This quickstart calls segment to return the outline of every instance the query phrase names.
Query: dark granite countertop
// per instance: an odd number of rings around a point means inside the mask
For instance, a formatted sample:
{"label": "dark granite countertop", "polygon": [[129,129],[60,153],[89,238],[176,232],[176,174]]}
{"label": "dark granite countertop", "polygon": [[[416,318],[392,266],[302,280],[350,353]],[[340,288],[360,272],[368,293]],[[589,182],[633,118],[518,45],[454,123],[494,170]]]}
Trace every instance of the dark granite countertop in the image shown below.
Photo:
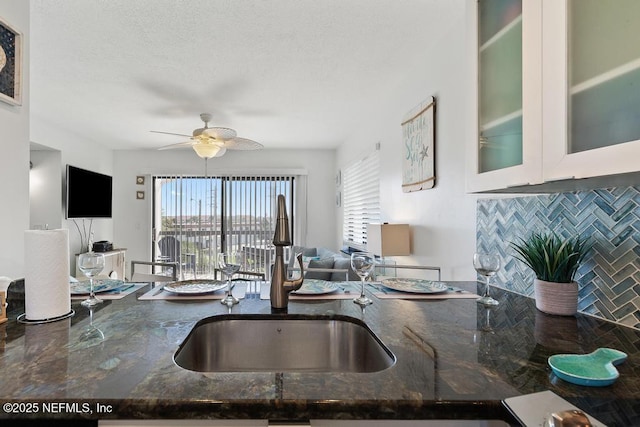
{"label": "dark granite countertop", "polygon": [[[185,370],[175,365],[171,357],[197,321],[208,316],[227,314],[227,309],[216,300],[182,301],[138,301],[135,294],[97,306],[92,323],[104,333],[104,341],[79,341],[89,322],[88,309],[74,302],[75,317],[45,325],[23,325],[14,319],[21,311],[14,300],[9,322],[0,325],[0,401],[4,402],[38,404],[38,411],[22,410],[10,413],[0,409],[0,419],[141,419],[230,418],[287,420],[330,419],[500,419],[513,422],[501,402],[504,398],[546,390],[552,391],[611,426],[640,425],[640,332],[580,314],[575,317],[548,316],[536,310],[532,299],[496,289],[492,292],[501,305],[487,310],[472,299],[426,300],[377,300],[363,312],[350,300],[290,301],[290,314],[340,314],[363,320],[398,358],[394,366],[377,373],[239,373],[203,374]],[[548,356],[559,353],[588,353],[599,347],[610,347],[626,352],[630,357],[618,367],[621,377],[611,386],[599,388],[573,385],[554,377],[546,363]],[[234,314],[271,314],[270,303],[253,294],[232,309]],[[43,412],[43,403],[77,403],[55,411]],[[476,291],[476,282],[459,282],[455,284]]]}

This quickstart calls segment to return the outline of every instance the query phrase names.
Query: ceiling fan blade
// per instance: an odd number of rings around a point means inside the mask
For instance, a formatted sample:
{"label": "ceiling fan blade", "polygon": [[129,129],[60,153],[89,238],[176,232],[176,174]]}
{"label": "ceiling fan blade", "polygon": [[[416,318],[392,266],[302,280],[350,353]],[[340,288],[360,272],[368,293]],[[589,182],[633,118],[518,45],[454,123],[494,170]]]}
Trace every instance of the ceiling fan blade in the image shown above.
{"label": "ceiling fan blade", "polygon": [[153,131],[153,130],[149,132],[155,133],[171,135],[177,136],[188,137],[192,137],[192,135],[181,134],[168,132],[157,131]]}
{"label": "ceiling fan blade", "polygon": [[233,129],[222,127],[210,127],[203,129],[202,134],[218,140],[222,140],[224,141],[229,140],[237,136],[237,132]]}
{"label": "ceiling fan blade", "polygon": [[213,147],[220,147],[213,157],[218,157],[223,156],[227,149],[245,151],[262,149],[263,145],[255,141],[244,138],[238,138],[235,130],[227,127],[209,127],[208,124],[212,117],[210,113],[201,113],[200,118],[204,123],[204,127],[196,129],[190,135],[158,131],[150,131],[155,133],[186,137],[191,140],[158,148],[158,150],[163,150],[187,147],[193,147],[199,156],[209,158],[213,152]]}
{"label": "ceiling fan blade", "polygon": [[157,148],[159,149],[157,150],[163,150],[180,148],[189,147],[193,146],[196,143],[193,141],[185,141],[187,142],[183,142],[169,145]]}
{"label": "ceiling fan blade", "polygon": [[230,140],[225,141],[224,148],[232,150],[240,150],[245,151],[262,149],[264,146],[258,142],[244,138],[236,137]]}

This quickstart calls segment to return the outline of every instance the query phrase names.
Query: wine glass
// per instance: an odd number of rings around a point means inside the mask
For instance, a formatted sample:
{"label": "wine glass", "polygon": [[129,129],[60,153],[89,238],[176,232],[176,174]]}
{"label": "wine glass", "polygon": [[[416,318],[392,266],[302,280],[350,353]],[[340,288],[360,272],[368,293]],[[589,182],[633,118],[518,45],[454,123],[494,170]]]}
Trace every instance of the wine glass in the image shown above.
{"label": "wine glass", "polygon": [[88,306],[89,312],[89,318],[90,322],[89,325],[81,335],[80,340],[81,342],[90,343],[98,343],[103,341],[105,337],[103,332],[93,324],[93,314],[94,306]]}
{"label": "wine glass", "polygon": [[373,303],[373,301],[364,295],[365,279],[370,276],[374,269],[375,265],[375,257],[373,254],[366,252],[355,252],[351,254],[351,267],[361,279],[361,284],[362,284],[360,296],[354,299],[353,302],[361,306],[365,306]]}
{"label": "wine glass", "polygon": [[499,257],[495,255],[480,253],[475,253],[473,259],[474,268],[475,268],[477,272],[485,278],[485,291],[483,296],[476,301],[487,306],[494,306],[500,303],[489,295],[489,286],[490,278],[495,275],[500,268],[501,261]]}
{"label": "wine glass", "polygon": [[484,315],[480,317],[485,317],[482,320],[481,328],[479,329],[483,332],[486,332],[493,333],[493,329],[491,323],[491,318],[490,318],[492,310],[490,306],[485,306],[484,311]]}
{"label": "wine glass", "polygon": [[230,306],[239,303],[239,300],[233,296],[231,291],[232,289],[231,282],[232,276],[240,270],[241,264],[241,254],[238,252],[231,252],[227,253],[218,253],[218,265],[220,269],[227,277],[228,283],[226,296],[221,301],[221,303]]}
{"label": "wine glass", "polygon": [[102,253],[88,252],[79,255],[78,262],[78,267],[89,280],[90,284],[90,293],[89,298],[80,303],[84,306],[90,307],[103,302],[101,299],[96,298],[94,291],[93,278],[102,271],[105,265],[105,259]]}

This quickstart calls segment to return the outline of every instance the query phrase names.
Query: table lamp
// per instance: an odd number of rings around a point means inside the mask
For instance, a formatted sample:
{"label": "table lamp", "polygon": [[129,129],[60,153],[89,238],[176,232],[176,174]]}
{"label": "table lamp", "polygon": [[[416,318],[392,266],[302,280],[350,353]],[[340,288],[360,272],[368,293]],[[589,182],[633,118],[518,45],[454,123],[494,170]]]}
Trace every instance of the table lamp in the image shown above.
{"label": "table lamp", "polygon": [[408,224],[394,224],[385,223],[381,224],[367,224],[367,251],[381,257],[392,256],[403,256],[410,255],[410,229]]}

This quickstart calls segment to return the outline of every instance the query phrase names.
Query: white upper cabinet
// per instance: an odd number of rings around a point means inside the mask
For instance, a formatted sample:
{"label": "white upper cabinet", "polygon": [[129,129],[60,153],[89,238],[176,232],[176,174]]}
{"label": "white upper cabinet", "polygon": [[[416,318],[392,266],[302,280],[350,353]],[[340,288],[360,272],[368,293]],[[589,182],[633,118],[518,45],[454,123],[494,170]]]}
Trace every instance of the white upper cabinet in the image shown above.
{"label": "white upper cabinet", "polygon": [[471,95],[473,99],[472,104],[477,106],[467,159],[467,191],[481,191],[513,186],[541,183],[541,154],[539,146],[541,138],[541,7],[540,0],[471,0],[468,5],[469,50],[476,53],[476,59],[471,61],[473,80]]}
{"label": "white upper cabinet", "polygon": [[543,168],[545,180],[580,178],[640,171],[640,0],[626,0],[604,1],[600,0],[543,0],[543,123],[544,159]]}
{"label": "white upper cabinet", "polygon": [[470,192],[497,190],[513,191],[550,188],[557,190],[570,189],[576,181],[568,181],[564,188],[559,182],[569,179],[599,177],[640,171],[640,43],[640,0],[618,0],[611,2],[595,0],[480,0],[469,2],[470,47],[476,54],[474,76],[473,105],[477,105],[477,116],[472,128],[477,130],[469,142],[467,188]]}

